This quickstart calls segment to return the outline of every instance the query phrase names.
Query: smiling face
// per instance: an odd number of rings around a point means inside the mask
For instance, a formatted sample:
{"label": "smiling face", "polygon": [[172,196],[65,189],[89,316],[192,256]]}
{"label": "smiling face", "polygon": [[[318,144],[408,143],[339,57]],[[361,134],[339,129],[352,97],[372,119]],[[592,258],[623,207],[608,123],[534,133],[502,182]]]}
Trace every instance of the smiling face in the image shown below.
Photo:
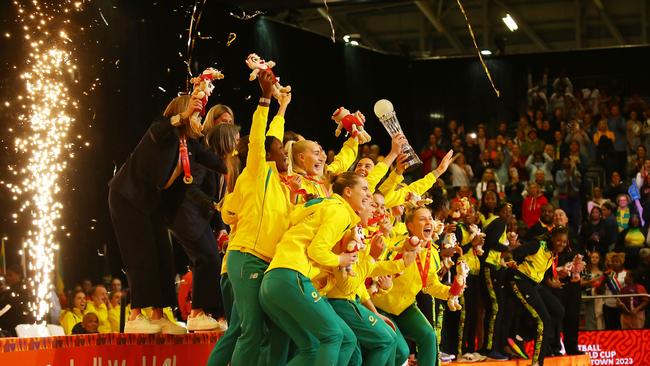
{"label": "smiling face", "polygon": [[426,208],[419,208],[410,215],[406,223],[406,225],[410,235],[416,235],[419,239],[427,241],[431,240],[433,232],[434,226],[434,220],[430,211]]}
{"label": "smiling face", "polygon": [[562,253],[567,246],[568,244],[568,235],[565,233],[558,233],[554,235],[553,235],[551,239],[552,249],[555,254]]}
{"label": "smiling face", "polygon": [[363,158],[361,159],[360,159],[355,168],[355,172],[356,174],[361,176],[362,177],[367,177],[370,172],[374,167],[375,166],[372,160],[368,158]]}
{"label": "smiling face", "polygon": [[302,142],[303,148],[297,153],[294,146],[294,164],[303,169],[309,176],[317,176],[321,175],[325,161],[322,156],[320,146],[315,142],[305,140],[307,141]]}
{"label": "smiling face", "polygon": [[368,184],[365,178],[359,177],[355,182],[355,183],[343,189],[342,196],[350,205],[355,212],[360,212],[367,209],[371,206],[370,204],[372,197],[369,191]]}
{"label": "smiling face", "polygon": [[73,299],[73,307],[78,309],[82,311],[85,310],[86,304],[86,299],[85,294],[81,291],[76,293]]}
{"label": "smiling face", "polygon": [[280,140],[274,137],[266,154],[266,160],[269,161],[275,162],[278,172],[282,173],[287,171],[288,161],[288,155],[285,149]]}

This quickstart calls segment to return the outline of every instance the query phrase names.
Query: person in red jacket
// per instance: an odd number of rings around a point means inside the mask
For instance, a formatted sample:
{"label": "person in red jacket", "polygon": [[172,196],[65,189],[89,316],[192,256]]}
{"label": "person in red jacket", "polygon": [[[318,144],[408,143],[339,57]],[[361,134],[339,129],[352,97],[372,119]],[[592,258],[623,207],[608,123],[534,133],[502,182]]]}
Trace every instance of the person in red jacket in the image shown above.
{"label": "person in red jacket", "polygon": [[433,133],[429,135],[429,139],[428,146],[421,151],[418,155],[423,162],[423,175],[425,175],[432,171],[434,167],[436,167],[438,163],[445,155],[446,151],[439,148],[437,136]]}
{"label": "person in red jacket", "polygon": [[528,185],[527,194],[522,205],[522,218],[527,227],[530,228],[537,223],[541,215],[541,211],[542,207],[548,204],[548,200],[539,189],[539,186],[534,182],[530,182]]}

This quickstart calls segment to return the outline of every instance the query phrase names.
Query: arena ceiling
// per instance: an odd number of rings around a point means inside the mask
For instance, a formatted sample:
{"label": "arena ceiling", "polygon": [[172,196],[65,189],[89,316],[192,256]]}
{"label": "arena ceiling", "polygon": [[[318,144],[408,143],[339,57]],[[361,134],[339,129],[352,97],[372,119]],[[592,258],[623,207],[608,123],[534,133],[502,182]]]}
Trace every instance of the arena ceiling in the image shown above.
{"label": "arena ceiling", "polygon": [[[492,52],[510,54],[561,51],[581,49],[643,45],[648,44],[648,13],[650,5],[647,0],[461,0],[472,25],[479,47]],[[269,0],[261,1],[243,0],[236,4],[247,12],[263,11],[268,18],[330,37],[332,33],[328,17],[332,20],[338,41],[344,42],[343,35],[353,35],[348,41],[356,41],[362,46],[388,53],[403,54],[418,58],[448,56],[459,56],[473,54],[474,48],[464,18],[455,0],[377,1],[357,1],[327,0],[327,9],[323,0]],[[510,31],[501,19],[509,13],[518,25],[518,30]]]}

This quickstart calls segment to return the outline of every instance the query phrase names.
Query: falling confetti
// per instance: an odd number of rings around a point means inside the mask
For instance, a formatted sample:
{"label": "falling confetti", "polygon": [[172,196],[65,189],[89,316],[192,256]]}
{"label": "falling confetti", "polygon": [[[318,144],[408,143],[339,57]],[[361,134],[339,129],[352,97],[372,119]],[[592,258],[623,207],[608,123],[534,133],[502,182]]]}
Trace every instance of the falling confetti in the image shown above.
{"label": "falling confetti", "polygon": [[254,18],[260,15],[264,15],[265,13],[261,11],[256,11],[252,14],[248,14],[244,11],[242,11],[242,15],[238,15],[233,13],[234,12],[229,12],[230,16],[234,17],[240,20],[249,20]]}
{"label": "falling confetti", "polygon": [[100,7],[99,12],[101,17],[106,26],[109,26],[109,24],[104,16],[103,12],[102,11]]}
{"label": "falling confetti", "polygon": [[472,28],[467,15],[463,6],[462,5],[460,0],[457,0],[457,3],[466,21],[467,26],[479,58],[485,72],[497,97],[500,97],[500,91],[496,87],[493,80],[488,68],[482,56],[481,52],[479,48]]}
{"label": "falling confetti", "polygon": [[235,41],[237,37],[236,33],[231,33],[233,32],[229,33],[227,42],[226,44],[228,48],[231,44],[231,43]]}
{"label": "falling confetti", "polygon": [[336,40],[335,34],[335,30],[333,24],[333,22],[329,14],[329,8],[327,2],[327,0],[323,0],[325,6],[327,19],[329,23],[331,30],[332,33],[331,38],[333,43],[335,43],[335,38]]}
{"label": "falling confetti", "polygon": [[158,85],[158,89],[164,92],[166,92],[166,91],[163,87],[159,86]]}

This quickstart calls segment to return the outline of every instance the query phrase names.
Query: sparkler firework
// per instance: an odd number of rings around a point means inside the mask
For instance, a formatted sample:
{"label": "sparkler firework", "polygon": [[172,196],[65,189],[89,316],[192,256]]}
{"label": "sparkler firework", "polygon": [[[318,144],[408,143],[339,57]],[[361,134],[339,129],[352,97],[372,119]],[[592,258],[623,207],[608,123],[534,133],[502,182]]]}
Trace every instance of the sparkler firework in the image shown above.
{"label": "sparkler firework", "polygon": [[61,188],[58,183],[60,175],[66,168],[68,153],[72,146],[68,139],[68,130],[74,122],[71,112],[78,107],[78,103],[70,96],[67,81],[77,68],[73,63],[70,49],[72,40],[62,27],[69,23],[68,13],[80,9],[82,1],[54,1],[44,2],[32,0],[24,3],[14,1],[18,14],[18,20],[24,32],[24,40],[29,43],[28,55],[25,60],[27,67],[20,75],[25,87],[23,102],[23,114],[18,117],[22,128],[21,136],[15,140],[15,148],[20,158],[26,159],[23,168],[15,169],[21,178],[18,184],[8,185],[14,194],[21,199],[22,205],[20,210],[24,216],[29,218],[31,226],[26,233],[24,245],[27,253],[27,281],[32,297],[29,307],[38,323],[43,321],[50,308],[50,295],[52,288],[51,274],[54,269],[54,257],[59,248],[57,237],[58,223],[63,207],[57,198]]}

